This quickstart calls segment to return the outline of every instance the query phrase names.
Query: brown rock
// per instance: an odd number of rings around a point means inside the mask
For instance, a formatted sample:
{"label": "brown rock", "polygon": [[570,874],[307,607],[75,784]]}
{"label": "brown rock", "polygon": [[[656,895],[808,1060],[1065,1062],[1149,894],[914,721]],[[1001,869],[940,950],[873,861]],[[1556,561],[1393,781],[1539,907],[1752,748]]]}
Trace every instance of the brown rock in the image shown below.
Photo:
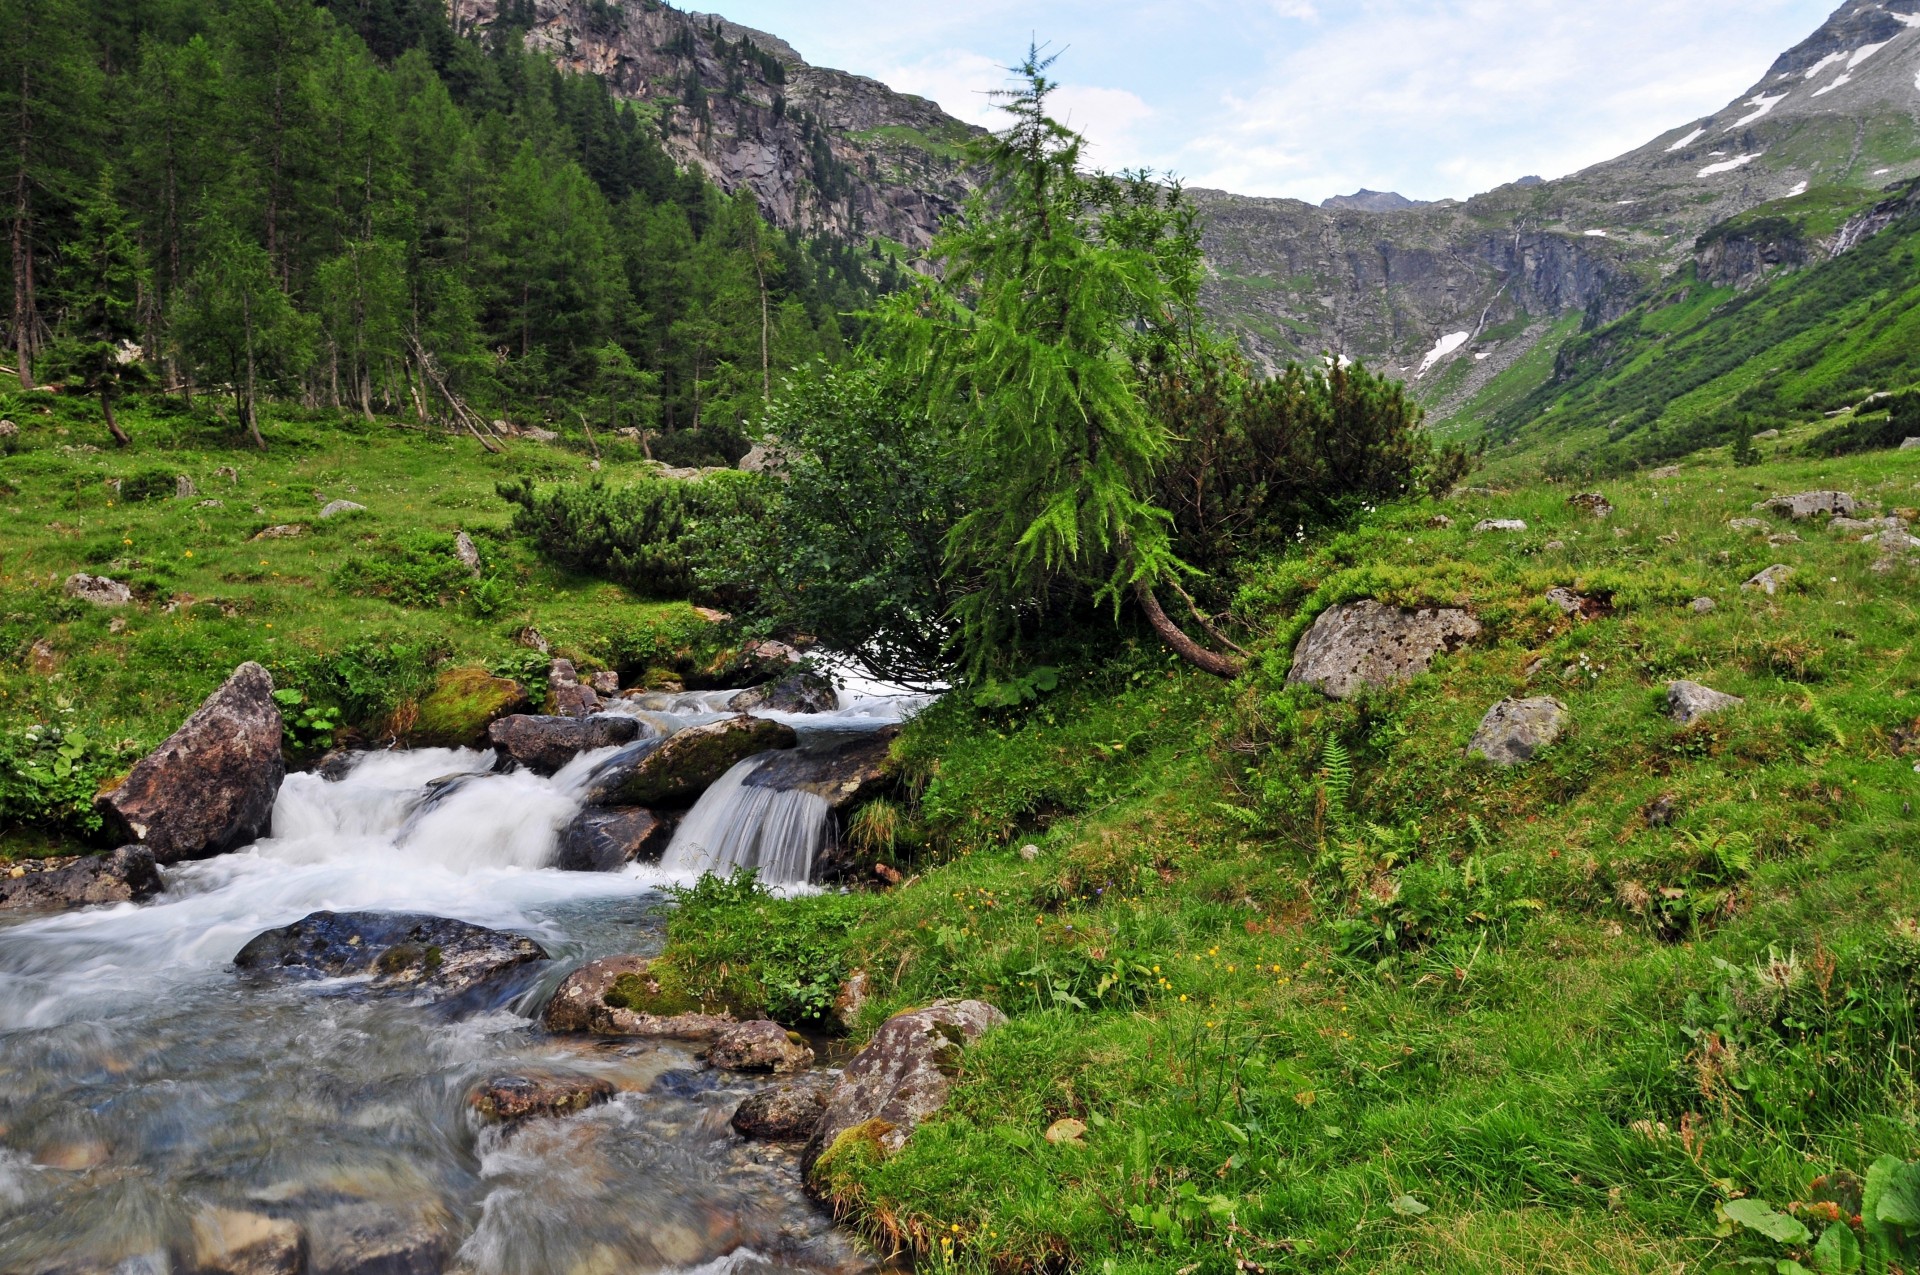
{"label": "brown rock", "polygon": [[819,1125],[802,1152],[802,1171],[808,1175],[842,1135],[870,1126],[882,1151],[897,1151],[918,1124],[945,1105],[962,1052],[985,1032],[1007,1021],[998,1009],[981,1001],[945,1001],[889,1019],[875,1034],[870,1044],[850,1061],[831,1094]]}
{"label": "brown rock", "polygon": [[852,1032],[870,996],[870,978],[864,970],[854,970],[842,983],[836,994],[831,1016],[834,1023],[844,1032]]}
{"label": "brown rock", "polygon": [[1401,684],[1428,670],[1434,657],[1480,635],[1481,627],[1468,613],[1455,609],[1402,610],[1370,599],[1331,608],[1321,615],[1299,642],[1287,683],[1312,685],[1334,699],[1348,699],[1364,688],[1378,689]]}
{"label": "brown rock", "polygon": [[735,1022],[730,1013],[712,1014],[701,1012],[653,1013],[608,1003],[608,998],[623,977],[647,980],[650,960],[637,956],[614,956],[590,962],[566,977],[543,1010],[542,1024],[549,1031],[559,1033],[588,1033],[592,1035],[691,1040],[710,1039]]}
{"label": "brown rock", "polygon": [[442,1218],[391,1211],[378,1204],[358,1203],[339,1206],[313,1214],[308,1223],[311,1244],[310,1275],[442,1275],[454,1252]]}
{"label": "brown rock", "polygon": [[48,639],[43,638],[35,641],[29,651],[29,668],[38,677],[48,677],[57,671],[60,663],[58,652]]}
{"label": "brown rock", "polygon": [[769,1141],[803,1141],[811,1137],[825,1111],[828,1098],[836,1079],[831,1073],[812,1072],[756,1092],[742,1102],[731,1117],[731,1126],[744,1138]]}
{"label": "brown rock", "polygon": [[302,1275],[306,1265],[307,1247],[305,1234],[298,1223],[249,1211],[214,1206],[196,1215],[191,1224],[194,1249],[193,1275]]}
{"label": "brown rock", "polygon": [[746,786],[788,791],[798,789],[823,797],[834,810],[847,809],[872,795],[886,781],[886,765],[892,743],[900,735],[900,727],[892,726],[858,736],[831,749],[781,752],[760,765],[746,780]]}
{"label": "brown rock", "polygon": [[632,862],[658,862],[672,838],[673,822],[645,808],[589,809],[582,811],[562,832],[554,866],[565,871],[613,872]]}
{"label": "brown rock", "polygon": [[565,717],[584,717],[598,712],[601,706],[600,698],[591,686],[581,683],[574,664],[565,658],[556,658],[551,661],[548,682],[548,707],[553,714]]}
{"label": "brown rock", "polygon": [[165,888],[151,851],[141,846],[127,846],[107,854],[17,864],[0,877],[0,911],[62,910],[92,905],[145,901]]}
{"label": "brown rock", "polygon": [[487,1081],[469,1096],[469,1104],[485,1119],[508,1123],[538,1117],[560,1117],[576,1114],[614,1097],[615,1086],[597,1077],[543,1073],[502,1076]]}
{"label": "brown rock", "polygon": [[680,731],[651,752],[618,783],[597,796],[603,804],[650,807],[671,807],[689,804],[737,763],[758,753],[795,747],[798,739],[792,727],[769,720],[743,715]]}
{"label": "brown rock", "polygon": [[127,839],[147,845],[161,865],[215,855],[248,845],[268,830],[274,801],[285,774],[282,747],[283,724],[270,675],[259,664],[243,664],[164,744],[136,765],[125,781],[96,798],[96,810]]}
{"label": "brown rock", "polygon": [[808,1070],[814,1063],[814,1052],[800,1036],[771,1021],[762,1019],[728,1026],[716,1035],[707,1055],[709,1064],[718,1069],[752,1073],[794,1074]]}
{"label": "brown rock", "polygon": [[639,737],[642,725],[636,718],[607,715],[583,717],[515,715],[495,720],[487,729],[487,739],[502,756],[540,775],[554,774],[581,753],[631,743]]}

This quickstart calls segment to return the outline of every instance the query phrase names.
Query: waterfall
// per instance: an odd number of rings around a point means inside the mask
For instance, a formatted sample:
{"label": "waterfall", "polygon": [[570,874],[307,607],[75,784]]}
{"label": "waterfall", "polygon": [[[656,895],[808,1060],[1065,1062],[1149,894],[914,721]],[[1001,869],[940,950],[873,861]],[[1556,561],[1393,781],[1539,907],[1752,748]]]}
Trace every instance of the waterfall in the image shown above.
{"label": "waterfall", "polygon": [[706,792],[683,820],[663,858],[662,867],[668,873],[694,875],[710,872],[724,876],[743,869],[757,869],[763,882],[775,886],[806,885],[826,832],[831,808],[825,798],[802,790],[780,790],[750,786],[745,781],[768,759],[766,754],[739,762]]}

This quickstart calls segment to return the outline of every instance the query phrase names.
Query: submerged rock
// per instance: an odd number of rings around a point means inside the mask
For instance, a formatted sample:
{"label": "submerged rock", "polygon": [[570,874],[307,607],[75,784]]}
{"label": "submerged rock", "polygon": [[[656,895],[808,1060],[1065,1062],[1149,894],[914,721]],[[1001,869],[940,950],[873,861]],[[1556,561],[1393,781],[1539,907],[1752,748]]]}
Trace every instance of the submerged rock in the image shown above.
{"label": "submerged rock", "polygon": [[307,1222],[311,1245],[308,1275],[441,1275],[454,1254],[444,1219],[394,1211],[375,1203],[346,1204],[314,1214]]}
{"label": "submerged rock", "polygon": [[612,1099],[616,1091],[612,1084],[596,1077],[550,1073],[498,1076],[484,1083],[469,1096],[469,1105],[484,1119],[506,1123],[539,1117],[558,1117],[576,1114],[598,1104]]}
{"label": "submerged rock", "polygon": [[435,999],[458,996],[530,963],[551,959],[543,946],[526,936],[492,930],[462,921],[419,914],[375,912],[337,913],[321,910],[283,928],[268,931],[251,940],[233,959],[237,968],[303,979],[371,975],[371,985],[381,989],[425,991]]}
{"label": "submerged rock", "polygon": [[772,1021],[763,1019],[731,1025],[717,1033],[707,1055],[709,1064],[718,1069],[752,1073],[792,1074],[806,1071],[813,1065],[814,1052],[803,1038]]}
{"label": "submerged rock", "polygon": [[488,746],[490,726],[504,717],[524,712],[529,707],[525,689],[515,680],[494,676],[483,668],[461,668],[442,671],[431,691],[419,702],[417,719],[407,738],[415,747],[482,748]]}
{"label": "submerged rock", "polygon": [[1369,599],[1330,608],[1318,618],[1297,646],[1287,684],[1309,684],[1334,699],[1347,699],[1364,688],[1379,689],[1401,684],[1426,671],[1436,656],[1480,635],[1481,627],[1465,610],[1433,608],[1408,611]]}
{"label": "submerged rock", "polygon": [[828,1097],[836,1082],[836,1077],[828,1072],[806,1074],[754,1093],[740,1103],[730,1120],[731,1126],[744,1138],[768,1141],[803,1141],[811,1137],[826,1109]]}
{"label": "submerged rock", "polygon": [[1669,712],[1673,719],[1684,726],[1700,718],[1741,706],[1745,703],[1744,699],[1717,691],[1695,682],[1684,680],[1670,682],[1667,693]]}
{"label": "submerged rock", "polygon": [[135,766],[124,781],[96,798],[95,809],[127,839],[147,845],[161,865],[219,854],[250,844],[268,831],[274,802],[285,775],[282,747],[283,723],[271,676],[258,663],[243,664],[166,742]]}
{"label": "submerged rock", "polygon": [[195,1216],[191,1224],[194,1257],[190,1270],[196,1275],[301,1275],[306,1268],[307,1244],[304,1230],[293,1221],[247,1210],[224,1207],[208,1207]]}
{"label": "submerged rock", "polygon": [[487,728],[487,739],[502,757],[540,775],[553,775],[581,753],[631,743],[639,737],[643,725],[634,717],[606,715],[586,717],[511,715],[492,722]]}
{"label": "submerged rock", "polygon": [[92,905],[145,901],[165,888],[151,851],[143,846],[126,846],[109,853],[78,858],[18,864],[0,876],[0,911],[62,910]]}
{"label": "submerged rock", "polygon": [[736,1022],[729,1013],[708,1014],[695,1007],[659,1003],[659,1013],[633,1006],[636,1000],[643,1005],[662,995],[658,984],[651,979],[649,958],[628,955],[596,959],[567,976],[553,994],[542,1013],[542,1025],[550,1032],[645,1038],[696,1040],[709,1039]]}
{"label": "submerged rock", "polygon": [[868,1046],[850,1061],[829,1096],[826,1109],[802,1153],[802,1170],[808,1177],[843,1137],[866,1131],[884,1152],[898,1151],[919,1123],[945,1105],[963,1051],[989,1030],[1007,1021],[1002,1011],[981,1001],[945,1001],[891,1018],[878,1029]]}
{"label": "submerged rock", "polygon": [[761,686],[742,691],[731,700],[731,708],[737,712],[770,711],[800,714],[831,713],[839,708],[839,695],[831,679],[818,673],[801,672]]}
{"label": "submerged rock", "polygon": [[1566,706],[1550,696],[1502,701],[1487,712],[1466,751],[1470,757],[1477,756],[1503,767],[1517,766],[1531,761],[1537,753],[1553,744],[1563,734],[1568,717]]}
{"label": "submerged rock", "polygon": [[618,784],[604,790],[596,788],[597,799],[604,804],[651,807],[688,805],[737,763],[759,753],[796,747],[797,735],[789,725],[744,715],[683,730],[646,755]]}
{"label": "submerged rock", "polygon": [[652,811],[638,807],[618,809],[588,809],[581,812],[562,832],[554,866],[564,871],[611,872],[634,862],[658,862],[672,839],[673,823]]}

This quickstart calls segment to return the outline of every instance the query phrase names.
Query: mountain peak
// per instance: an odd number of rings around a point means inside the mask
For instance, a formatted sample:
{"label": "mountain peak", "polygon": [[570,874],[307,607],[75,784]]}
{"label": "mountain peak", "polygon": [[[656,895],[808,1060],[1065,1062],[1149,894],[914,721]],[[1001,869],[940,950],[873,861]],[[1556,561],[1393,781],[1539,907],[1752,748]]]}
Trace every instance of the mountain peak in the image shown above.
{"label": "mountain peak", "polygon": [[1431,207],[1433,201],[1416,201],[1394,192],[1380,192],[1362,188],[1354,194],[1328,198],[1320,205],[1323,209],[1336,210],[1348,210],[1381,213]]}

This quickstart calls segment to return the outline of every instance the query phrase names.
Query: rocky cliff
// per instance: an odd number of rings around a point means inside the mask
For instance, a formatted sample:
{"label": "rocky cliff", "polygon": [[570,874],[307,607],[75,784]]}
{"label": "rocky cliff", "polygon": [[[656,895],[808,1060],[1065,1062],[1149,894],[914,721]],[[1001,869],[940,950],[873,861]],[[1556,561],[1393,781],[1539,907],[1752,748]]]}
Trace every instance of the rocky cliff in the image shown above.
{"label": "rocky cliff", "polygon": [[[897,92],[874,80],[809,65],[782,39],[714,16],[680,11],[653,0],[533,0],[525,44],[550,54],[562,68],[603,77],[615,94],[658,115],[669,152],[680,162],[701,169],[728,192],[750,186],[771,222],[811,233],[894,240],[915,256],[925,249],[942,218],[957,210],[970,190],[960,150],[976,130],[948,116],[934,102]],[[526,5],[504,0],[451,0],[456,24],[463,32],[486,30],[501,21],[503,6],[517,24],[526,24]]]}

